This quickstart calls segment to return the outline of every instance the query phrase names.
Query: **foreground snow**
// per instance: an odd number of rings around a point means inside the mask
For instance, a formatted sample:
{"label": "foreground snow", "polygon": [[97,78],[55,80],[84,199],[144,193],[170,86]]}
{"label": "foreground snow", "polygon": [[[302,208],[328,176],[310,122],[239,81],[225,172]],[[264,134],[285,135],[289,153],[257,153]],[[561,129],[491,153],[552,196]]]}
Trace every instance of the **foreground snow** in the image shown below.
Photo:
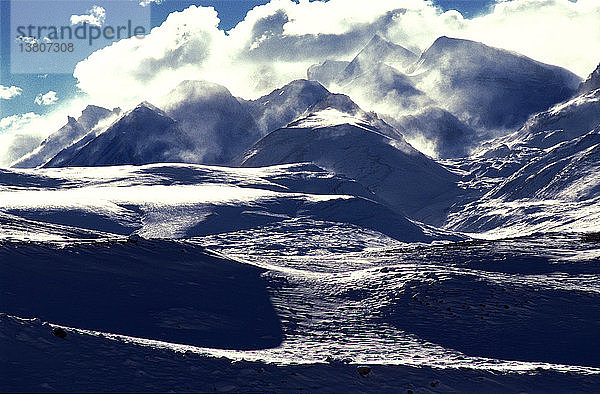
{"label": "foreground snow", "polygon": [[[63,391],[286,391],[335,391],[419,392],[594,391],[600,381],[600,353],[597,348],[599,280],[597,245],[574,237],[550,236],[499,242],[462,243],[450,246],[407,246],[393,243],[360,251],[334,251],[322,245],[303,254],[303,244],[293,239],[286,245],[290,254],[273,258],[268,255],[278,240],[268,243],[251,232],[181,241],[147,241],[142,239],[46,243],[4,242],[0,250],[2,271],[0,331],[2,390]],[[232,256],[243,256],[245,261],[230,260],[199,245],[209,245]],[[65,339],[52,334],[55,327],[63,327]],[[358,366],[370,366],[367,376],[359,375]]]}

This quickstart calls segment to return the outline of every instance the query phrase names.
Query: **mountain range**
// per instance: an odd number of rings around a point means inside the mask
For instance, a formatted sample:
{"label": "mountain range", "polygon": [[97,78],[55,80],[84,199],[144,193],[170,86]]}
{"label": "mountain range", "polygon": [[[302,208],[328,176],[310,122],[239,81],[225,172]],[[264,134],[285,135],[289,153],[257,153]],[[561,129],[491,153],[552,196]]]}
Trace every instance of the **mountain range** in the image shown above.
{"label": "mountain range", "polygon": [[[66,125],[46,139],[39,148],[14,163],[15,168],[44,167],[141,165],[161,162],[250,167],[263,167],[303,163],[312,163],[329,172],[355,180],[367,190],[373,200],[408,218],[453,230],[467,230],[456,223],[456,217],[480,202],[500,199],[547,198],[574,196],[579,200],[596,196],[594,168],[581,163],[594,163],[595,141],[599,120],[598,68],[584,81],[567,70],[541,63],[521,55],[468,40],[440,37],[424,53],[416,53],[377,35],[351,61],[327,60],[308,69],[309,80],[295,80],[257,99],[236,98],[224,87],[211,82],[194,80],[183,81],[157,101],[158,106],[145,102],[125,113],[89,105],[77,120],[70,116]],[[585,179],[586,186],[574,186],[578,179]]]}

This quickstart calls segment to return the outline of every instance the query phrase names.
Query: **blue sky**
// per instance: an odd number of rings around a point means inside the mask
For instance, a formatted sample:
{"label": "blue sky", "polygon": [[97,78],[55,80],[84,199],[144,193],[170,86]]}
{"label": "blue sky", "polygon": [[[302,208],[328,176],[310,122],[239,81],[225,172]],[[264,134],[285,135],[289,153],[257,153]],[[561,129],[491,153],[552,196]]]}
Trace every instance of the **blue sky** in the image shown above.
{"label": "blue sky", "polygon": [[[68,67],[69,72],[59,73],[22,73],[21,67],[17,70],[11,70],[10,47],[11,33],[9,29],[11,4],[10,0],[0,0],[0,24],[1,30],[0,51],[0,85],[7,86],[16,86],[22,89],[22,93],[10,100],[0,100],[0,118],[16,114],[31,112],[42,114],[53,110],[53,105],[40,105],[35,103],[36,96],[53,90],[61,101],[77,94],[76,80],[72,75],[72,68]],[[219,27],[223,30],[229,30],[245,17],[246,13],[255,6],[265,4],[268,0],[184,1],[166,0],[158,4],[154,3],[150,5],[150,26],[159,26],[171,12],[183,10],[192,4],[214,7],[218,12],[221,23]],[[495,0],[434,0],[444,10],[455,9],[459,11],[466,17],[472,17],[487,11]],[[54,18],[68,18],[63,7],[46,7],[42,12],[46,12],[50,9],[56,15],[45,15],[42,19],[47,20]],[[72,13],[79,13],[83,11],[75,7],[76,2],[63,2],[63,4],[73,4]],[[140,11],[146,9],[137,5]],[[85,58],[87,53],[80,58]]]}

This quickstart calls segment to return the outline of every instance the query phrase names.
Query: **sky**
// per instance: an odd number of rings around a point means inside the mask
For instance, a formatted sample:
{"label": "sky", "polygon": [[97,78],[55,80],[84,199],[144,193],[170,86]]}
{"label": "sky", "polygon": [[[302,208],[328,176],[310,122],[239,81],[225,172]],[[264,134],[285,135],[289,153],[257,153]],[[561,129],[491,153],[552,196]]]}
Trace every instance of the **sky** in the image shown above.
{"label": "sky", "polygon": [[[28,134],[46,135],[65,123],[67,113],[76,116],[87,103],[127,109],[143,100],[155,100],[184,79],[204,79],[224,85],[235,95],[250,99],[266,93],[294,79],[304,77],[307,66],[327,59],[349,60],[377,33],[416,52],[424,51],[440,35],[471,39],[521,53],[540,61],[565,67],[582,77],[590,73],[600,61],[600,0],[370,0],[332,0],[326,1],[259,0],[182,1],[168,0],[0,0],[0,136]],[[102,29],[130,25],[144,27],[144,35],[122,39],[74,40],[74,52],[24,53],[23,45],[32,44],[24,38],[17,40],[17,26],[30,24],[78,27],[84,23]],[[38,38],[38,44],[64,42],[43,35]]]}

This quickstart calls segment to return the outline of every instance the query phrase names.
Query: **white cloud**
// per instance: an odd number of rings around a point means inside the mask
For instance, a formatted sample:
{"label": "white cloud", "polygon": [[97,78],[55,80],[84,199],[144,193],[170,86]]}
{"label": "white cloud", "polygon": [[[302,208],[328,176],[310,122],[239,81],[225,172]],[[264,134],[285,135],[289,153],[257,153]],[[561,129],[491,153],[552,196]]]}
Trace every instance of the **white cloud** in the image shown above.
{"label": "white cloud", "polygon": [[162,0],[140,0],[138,4],[143,7],[147,6],[153,3],[159,4],[162,3]]}
{"label": "white cloud", "polygon": [[498,3],[489,14],[473,19],[464,19],[458,11],[443,12],[427,0],[376,0],[366,3],[362,0],[331,0],[327,2],[273,0],[268,4],[252,9],[243,21],[226,34],[218,29],[217,13],[211,8],[192,6],[181,12],[171,14],[166,21],[143,39],[133,38],[120,41],[95,53],[77,65],[74,75],[78,79],[80,88],[105,105],[132,105],[139,101],[162,95],[182,79],[204,79],[225,85],[236,95],[252,97],[278,87],[295,78],[303,78],[308,65],[327,59],[350,59],[376,33],[413,50],[424,50],[440,35],[472,39],[525,54],[538,60],[566,67],[583,77],[592,71],[600,60],[600,0],[516,0]]}
{"label": "white cloud", "polygon": [[70,24],[74,25],[86,23],[90,25],[99,26],[99,27],[103,25],[105,21],[106,15],[106,11],[102,6],[94,5],[89,11],[88,9],[88,14],[78,15],[71,15],[70,20]]}
{"label": "white cloud", "polygon": [[42,95],[41,93],[37,95],[34,101],[36,104],[45,106],[54,104],[59,100],[55,91],[50,91]]}
{"label": "white cloud", "polygon": [[99,102],[112,107],[118,105],[126,107],[157,94],[165,93],[177,83],[186,79],[202,78],[202,70],[220,69],[227,62],[223,59],[220,64],[218,58],[225,53],[220,50],[226,43],[226,34],[217,28],[219,22],[216,11],[210,8],[192,6],[183,12],[172,13],[161,26],[153,29],[151,33],[141,38],[124,39],[93,53],[84,61],[77,65],[74,74],[79,81],[78,86]]}
{"label": "white cloud", "polygon": [[18,87],[14,86],[7,87],[7,86],[0,85],[0,100],[9,100],[17,96],[21,95],[22,91],[22,89]]}
{"label": "white cloud", "polygon": [[600,0],[579,0],[575,3],[568,0],[516,0],[508,2],[500,2],[495,7],[494,12],[468,22],[463,30],[459,31],[463,37],[481,41],[487,44],[519,52],[540,61],[564,67],[583,77],[591,73],[600,61]]}
{"label": "white cloud", "polygon": [[40,118],[37,114],[31,112],[18,115],[14,115],[0,119],[0,166],[7,166],[22,156],[35,148],[41,142],[42,137],[39,133],[35,132],[33,127]]}

